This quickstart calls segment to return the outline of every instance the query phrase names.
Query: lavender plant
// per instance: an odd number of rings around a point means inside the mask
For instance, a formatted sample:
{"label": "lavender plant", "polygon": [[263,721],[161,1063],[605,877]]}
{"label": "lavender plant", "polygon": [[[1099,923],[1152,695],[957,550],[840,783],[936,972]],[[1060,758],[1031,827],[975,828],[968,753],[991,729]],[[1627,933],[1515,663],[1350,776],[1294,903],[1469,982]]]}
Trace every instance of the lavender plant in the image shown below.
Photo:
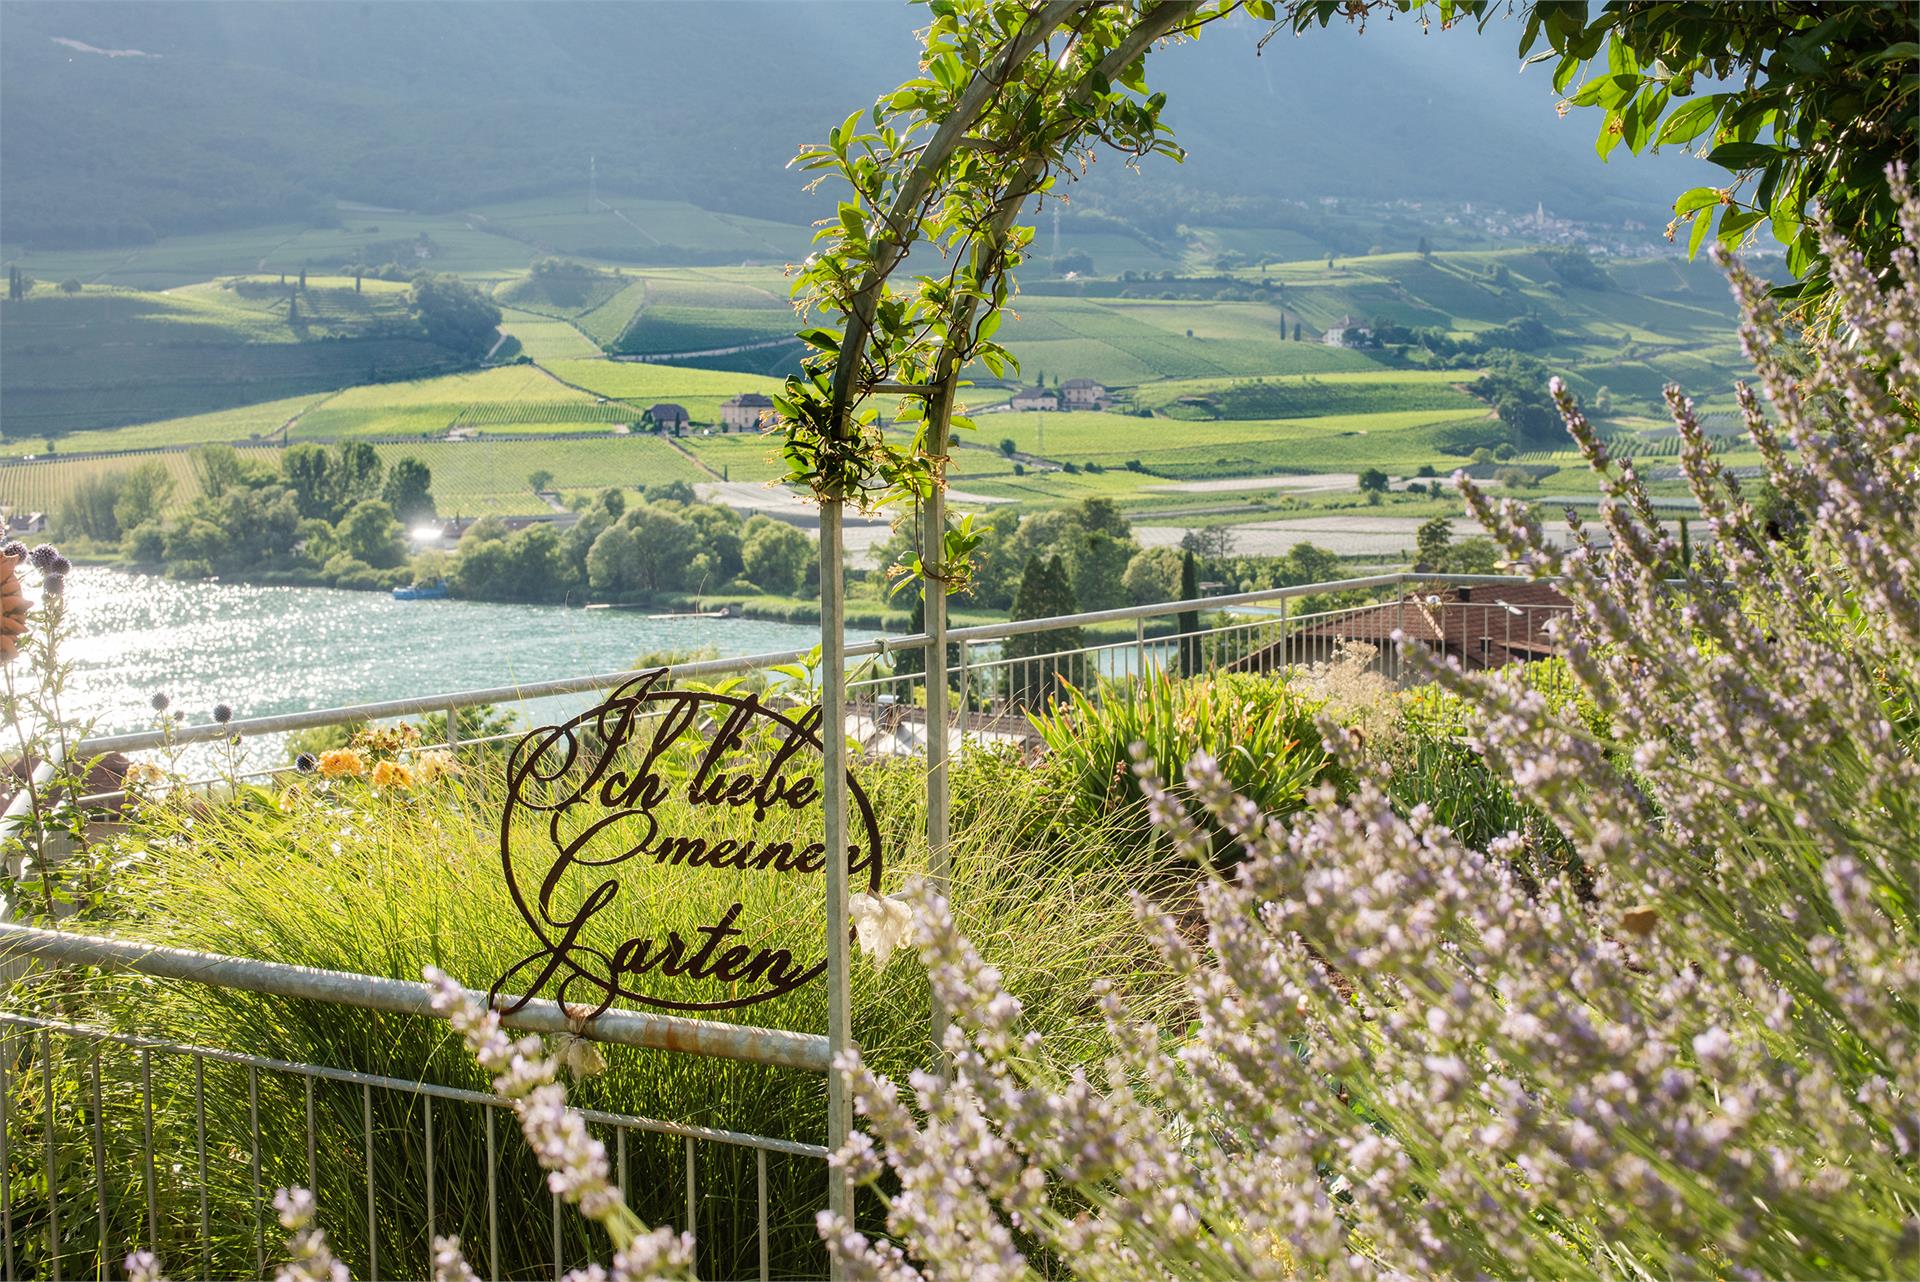
{"label": "lavender plant", "polygon": [[1411,651],[1406,657],[1475,709],[1475,744],[1513,789],[1572,842],[1587,879],[1518,877],[1511,833],[1473,849],[1420,806],[1400,814],[1337,725],[1324,723],[1329,749],[1355,763],[1363,781],[1345,801],[1326,791],[1289,827],[1234,791],[1212,758],[1193,759],[1178,795],[1138,765],[1154,820],[1197,855],[1206,839],[1183,803],[1194,796],[1248,851],[1237,871],[1204,887],[1205,942],[1140,905],[1194,1007],[1189,1031],[1127,1027],[1118,1003],[1108,1005],[1115,1054],[1103,1079],[1060,1075],[938,897],[922,895],[917,946],[954,1020],[946,1073],[896,1085],[849,1061],[867,1128],[837,1159],[886,1195],[887,1242],[826,1216],[821,1231],[850,1278],[1020,1277],[1042,1257],[1080,1277],[1899,1276],[1920,1260],[1920,862],[1920,431],[1920,271],[1912,251],[1920,208],[1898,174],[1907,244],[1895,257],[1898,286],[1883,295],[1848,245],[1827,242],[1851,339],[1818,343],[1811,375],[1793,375],[1784,331],[1756,281],[1730,268],[1762,394],[1741,387],[1739,398],[1774,491],[1803,514],[1805,538],[1778,542],[1706,441],[1689,400],[1669,389],[1686,473],[1714,535],[1712,555],[1683,559],[1629,461],[1612,461],[1560,383],[1553,394],[1604,486],[1607,547],[1583,535],[1564,553],[1548,545],[1531,510],[1460,483],[1471,509],[1529,573],[1559,579],[1576,606],[1558,641],[1595,717],[1585,723],[1511,673],[1473,674]]}
{"label": "lavender plant", "polygon": [[[1748,318],[1742,331],[1773,417],[1749,388],[1739,395],[1774,489],[1802,513],[1805,536],[1779,542],[1708,446],[1689,401],[1670,390],[1684,467],[1714,534],[1712,554],[1683,559],[1631,467],[1612,461],[1561,385],[1555,398],[1605,486],[1606,547],[1585,536],[1557,552],[1525,506],[1493,503],[1462,478],[1467,502],[1521,566],[1560,581],[1575,607],[1557,637],[1581,695],[1578,713],[1514,672],[1471,674],[1410,649],[1405,657],[1474,711],[1475,746],[1576,851],[1583,876],[1520,874],[1515,832],[1472,847],[1420,805],[1403,814],[1346,731],[1324,719],[1321,734],[1359,781],[1344,799],[1325,786],[1289,825],[1236,792],[1214,758],[1196,755],[1175,792],[1141,752],[1133,767],[1152,820],[1204,869],[1211,827],[1231,833],[1247,857],[1202,886],[1203,932],[1137,902],[1165,960],[1182,976],[1193,1019],[1183,1030],[1132,1024],[1121,1000],[1101,994],[1113,1052],[1102,1073],[1063,1070],[936,892],[917,890],[916,950],[953,1018],[943,1073],[914,1073],[905,1090],[847,1056],[865,1126],[832,1159],[885,1204],[885,1239],[825,1212],[819,1230],[847,1278],[892,1281],[1068,1274],[1106,1279],[1481,1276],[1889,1277],[1920,1260],[1920,764],[1920,431],[1920,269],[1910,248],[1895,255],[1899,288],[1881,296],[1844,243],[1831,242],[1836,287],[1856,340],[1820,343],[1810,377],[1787,373],[1780,325],[1751,276],[1730,269]],[[610,1277],[690,1276],[691,1242],[633,1218],[537,1038],[513,1041],[447,977],[429,972],[445,1014],[512,1105],[557,1194],[606,1227],[617,1251]],[[437,1279],[471,1278],[456,1241],[438,1243]],[[1920,204],[1897,175],[1908,245],[1920,231]]]}

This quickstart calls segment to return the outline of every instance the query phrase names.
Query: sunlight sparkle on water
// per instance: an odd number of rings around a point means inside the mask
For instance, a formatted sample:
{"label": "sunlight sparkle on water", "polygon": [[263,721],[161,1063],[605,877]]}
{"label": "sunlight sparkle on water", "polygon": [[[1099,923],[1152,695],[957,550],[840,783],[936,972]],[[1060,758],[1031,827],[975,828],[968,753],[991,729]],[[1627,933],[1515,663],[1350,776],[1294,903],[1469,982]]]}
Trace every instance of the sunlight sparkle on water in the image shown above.
{"label": "sunlight sparkle on water", "polygon": [[[230,703],[241,718],[622,670],[649,652],[715,647],[724,656],[808,648],[819,641],[816,627],[747,620],[652,619],[639,612],[456,601],[397,602],[384,594],[327,589],[180,582],[94,567],[80,567],[69,579],[70,657],[75,668],[65,705],[74,718],[93,721],[95,733],[147,729],[153,721],[149,697],[163,691],[189,724],[205,722],[216,703]],[[528,705],[536,716],[554,708]]]}

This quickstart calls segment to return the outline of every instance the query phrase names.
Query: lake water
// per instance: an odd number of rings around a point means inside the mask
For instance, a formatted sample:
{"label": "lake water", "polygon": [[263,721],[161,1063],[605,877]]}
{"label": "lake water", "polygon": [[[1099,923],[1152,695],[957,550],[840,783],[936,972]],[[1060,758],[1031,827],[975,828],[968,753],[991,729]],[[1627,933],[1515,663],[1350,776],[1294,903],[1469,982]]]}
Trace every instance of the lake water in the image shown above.
{"label": "lake water", "polygon": [[[205,723],[215,703],[228,703],[241,718],[422,695],[525,683],[629,668],[645,653],[713,648],[725,657],[809,648],[818,643],[818,627],[739,619],[651,619],[641,612],[456,601],[398,602],[381,593],[220,583],[184,583],[97,567],[78,567],[69,579],[70,658],[76,666],[65,703],[69,716],[93,721],[95,734],[152,727],[151,695],[164,692],[189,724]],[[522,721],[547,715],[585,701],[544,700],[526,706]],[[854,641],[874,634],[850,630]]]}

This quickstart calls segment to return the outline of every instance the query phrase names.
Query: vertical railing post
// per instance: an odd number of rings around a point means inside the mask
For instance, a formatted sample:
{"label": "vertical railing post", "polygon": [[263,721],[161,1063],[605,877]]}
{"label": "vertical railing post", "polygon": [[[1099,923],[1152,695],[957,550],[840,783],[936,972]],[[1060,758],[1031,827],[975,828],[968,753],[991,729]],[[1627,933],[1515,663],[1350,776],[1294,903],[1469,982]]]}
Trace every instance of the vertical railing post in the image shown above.
{"label": "vertical railing post", "polygon": [[1145,635],[1145,617],[1139,617],[1135,619],[1136,629],[1136,680],[1144,683],[1148,675],[1148,670]]}
{"label": "vertical railing post", "polygon": [[[852,1132],[851,1101],[847,1075],[840,1068],[840,1057],[851,1048],[849,945],[846,712],[845,706],[844,579],[841,499],[832,496],[822,500],[819,543],[822,628],[822,715],[824,842],[826,849],[826,975],[828,986],[828,1043],[833,1062],[828,1074],[828,1147],[836,1152]],[[843,1172],[829,1168],[828,1208],[851,1224],[853,1205],[851,1182]]]}
{"label": "vertical railing post", "polygon": [[1288,598],[1282,595],[1279,599],[1280,614],[1279,633],[1279,642],[1280,668],[1283,673],[1289,665],[1288,612]]}
{"label": "vertical railing post", "polygon": [[460,744],[460,739],[457,721],[458,713],[458,707],[450,703],[446,708],[447,726],[447,742],[446,746],[449,752],[457,757]]}
{"label": "vertical railing post", "polygon": [[957,645],[958,727],[957,755],[963,759],[967,746],[967,734],[970,721],[971,704],[970,683],[970,644],[962,639]]}

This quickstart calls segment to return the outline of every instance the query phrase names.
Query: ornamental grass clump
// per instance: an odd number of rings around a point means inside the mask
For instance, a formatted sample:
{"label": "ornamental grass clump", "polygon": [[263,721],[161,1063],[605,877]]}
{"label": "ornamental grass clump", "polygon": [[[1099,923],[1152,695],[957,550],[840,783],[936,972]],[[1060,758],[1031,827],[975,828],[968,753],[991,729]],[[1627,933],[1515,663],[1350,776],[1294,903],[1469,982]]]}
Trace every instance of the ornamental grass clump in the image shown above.
{"label": "ornamental grass clump", "polygon": [[[1557,634],[1578,698],[1550,697],[1515,671],[1471,674],[1413,650],[1406,656],[1470,710],[1470,741],[1525,805],[1572,846],[1570,867],[1522,874],[1516,832],[1471,843],[1365,770],[1345,799],[1323,788],[1291,825],[1266,814],[1213,756],[1181,764],[1177,792],[1143,758],[1137,773],[1154,822],[1197,858],[1223,828],[1246,858],[1204,886],[1205,941],[1141,904],[1195,1011],[1185,1032],[1133,1024],[1109,1003],[1111,1056],[1102,1072],[1060,1070],[938,895],[921,891],[917,948],[954,1020],[944,1075],[914,1074],[907,1090],[851,1059],[865,1127],[840,1160],[886,1200],[888,1241],[824,1216],[821,1230],[850,1278],[1025,1277],[1036,1266],[1081,1277],[1533,1276],[1882,1277],[1911,1275],[1920,1249],[1920,763],[1920,265],[1920,207],[1906,194],[1895,281],[1874,283],[1849,247],[1827,239],[1852,340],[1818,342],[1812,374],[1790,373],[1782,324],[1750,275],[1731,270],[1762,392],[1738,395],[1773,491],[1800,514],[1800,536],[1774,539],[1739,482],[1714,458],[1689,400],[1669,389],[1684,469],[1714,536],[1710,553],[1684,557],[1627,460],[1613,461],[1558,382],[1559,408],[1602,481],[1606,547],[1581,534],[1565,552],[1548,545],[1531,510],[1460,483],[1471,507],[1526,571],[1558,578],[1575,608]],[[1328,721],[1328,750],[1357,762],[1352,740]]]}

